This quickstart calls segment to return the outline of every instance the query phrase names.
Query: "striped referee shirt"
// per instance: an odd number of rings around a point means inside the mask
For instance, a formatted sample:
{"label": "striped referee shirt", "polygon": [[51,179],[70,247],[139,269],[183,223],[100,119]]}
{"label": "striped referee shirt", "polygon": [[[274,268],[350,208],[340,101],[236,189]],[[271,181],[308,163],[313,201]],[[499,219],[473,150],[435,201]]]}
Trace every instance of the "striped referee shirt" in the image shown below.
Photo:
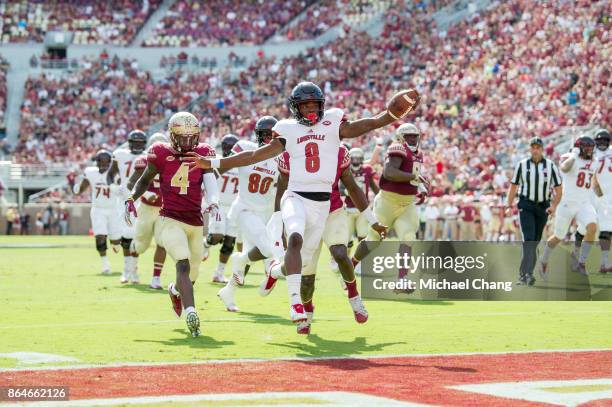
{"label": "striped referee shirt", "polygon": [[515,168],[511,183],[519,186],[519,197],[525,199],[538,203],[549,202],[552,188],[561,185],[561,176],[558,168],[552,160],[543,158],[540,162],[536,163],[529,157],[520,161]]}

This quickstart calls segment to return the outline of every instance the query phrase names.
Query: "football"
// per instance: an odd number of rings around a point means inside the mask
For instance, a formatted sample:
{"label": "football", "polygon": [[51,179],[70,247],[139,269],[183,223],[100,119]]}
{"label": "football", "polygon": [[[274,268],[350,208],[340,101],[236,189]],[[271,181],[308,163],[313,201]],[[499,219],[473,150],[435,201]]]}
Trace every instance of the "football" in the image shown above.
{"label": "football", "polygon": [[387,106],[387,110],[390,115],[396,120],[404,117],[414,109],[418,105],[420,98],[419,93],[414,89],[406,89],[408,90],[403,90],[397,93],[392,97]]}

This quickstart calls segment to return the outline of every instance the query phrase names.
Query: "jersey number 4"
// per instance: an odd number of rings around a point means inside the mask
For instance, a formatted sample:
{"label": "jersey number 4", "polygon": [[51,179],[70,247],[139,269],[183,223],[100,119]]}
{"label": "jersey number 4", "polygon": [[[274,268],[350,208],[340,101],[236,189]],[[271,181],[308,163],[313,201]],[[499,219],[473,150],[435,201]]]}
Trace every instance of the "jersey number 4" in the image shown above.
{"label": "jersey number 4", "polygon": [[187,194],[189,185],[189,165],[186,163],[182,163],[175,173],[171,180],[170,186],[179,188],[179,194],[183,195]]}
{"label": "jersey number 4", "polygon": [[263,180],[261,175],[257,173],[252,173],[249,177],[248,189],[250,193],[256,193],[258,192],[263,195],[267,193],[274,179],[270,177],[264,177]]}
{"label": "jersey number 4", "polygon": [[320,167],[320,161],[318,144],[314,142],[310,142],[305,145],[305,167],[307,172],[314,173],[318,171]]}

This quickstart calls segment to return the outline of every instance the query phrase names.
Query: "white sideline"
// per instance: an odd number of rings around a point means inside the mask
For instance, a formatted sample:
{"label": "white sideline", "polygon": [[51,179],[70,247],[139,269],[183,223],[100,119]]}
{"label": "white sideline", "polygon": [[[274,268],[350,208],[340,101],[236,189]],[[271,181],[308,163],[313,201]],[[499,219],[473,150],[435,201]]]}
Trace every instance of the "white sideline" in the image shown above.
{"label": "white sideline", "polygon": [[596,352],[612,352],[612,348],[593,348],[591,349],[556,349],[534,350],[511,351],[499,352],[474,352],[452,353],[418,354],[374,355],[365,355],[361,354],[337,356],[307,357],[295,357],[259,358],[215,359],[206,360],[191,362],[183,362],[179,361],[169,362],[132,362],[105,364],[89,364],[54,366],[46,366],[31,368],[0,368],[0,372],[38,371],[49,370],[74,370],[99,368],[142,367],[154,367],[178,365],[200,365],[234,363],[254,363],[284,361],[308,361],[331,360],[357,360],[374,359],[397,358],[427,358],[438,357],[485,356],[546,353],[573,353]]}
{"label": "white sideline", "polygon": [[[411,315],[411,318],[460,317],[486,317],[509,316],[539,315],[550,314],[603,314],[612,313],[612,309],[603,310],[588,310],[556,311],[552,310],[542,311],[506,312],[463,313],[436,313],[426,314],[422,313]],[[19,329],[78,327],[109,325],[144,324],[148,325],[155,324],[165,324],[176,323],[180,319],[171,319],[167,320],[144,320],[122,321],[103,321],[68,323],[46,324],[12,325],[0,325],[0,330]],[[204,317],[202,323],[213,322],[251,322],[261,320],[288,320],[287,318],[279,316],[261,317],[238,317],[232,318],[212,318],[208,319]],[[330,321],[353,320],[353,316],[347,316],[329,317],[324,316],[317,317],[317,321]]]}

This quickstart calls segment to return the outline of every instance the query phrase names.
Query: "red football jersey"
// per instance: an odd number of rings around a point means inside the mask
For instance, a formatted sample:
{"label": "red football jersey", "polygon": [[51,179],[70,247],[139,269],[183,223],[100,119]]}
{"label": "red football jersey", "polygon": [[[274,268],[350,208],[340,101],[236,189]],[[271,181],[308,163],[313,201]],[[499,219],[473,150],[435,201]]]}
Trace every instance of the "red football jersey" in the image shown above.
{"label": "red football jersey", "polygon": [[[361,187],[365,194],[366,198],[369,203],[369,199],[370,185],[371,181],[374,177],[374,170],[371,166],[367,164],[363,164],[357,172],[353,172],[353,175],[357,184]],[[350,197],[346,195],[345,203],[348,208],[354,208],[355,206]]]}
{"label": "red football jersey", "polygon": [[[173,149],[169,144],[161,143],[152,145],[146,160],[156,166],[159,173],[160,190],[162,199],[162,205],[159,216],[165,216],[195,226],[203,226],[203,219],[201,211],[203,171],[198,169],[190,171],[189,163],[181,161],[182,155]],[[214,148],[207,144],[201,143],[192,150],[204,157],[212,158],[216,156]]]}
{"label": "red football jersey", "polygon": [[[160,190],[159,178],[159,174],[154,177],[153,181],[149,185],[147,191],[151,192],[156,194],[156,198],[148,199],[143,196],[140,198],[141,202],[148,205],[157,207],[161,207],[162,201]],[[144,170],[147,165],[147,155],[140,155],[134,163],[134,168],[137,170]]]}
{"label": "red football jersey", "polygon": [[[401,171],[412,173],[413,169],[416,165],[422,165],[423,161],[422,153],[420,151],[415,154],[410,149],[406,143],[393,143],[388,148],[386,156],[389,157],[402,157],[402,162],[400,168]],[[387,180],[383,174],[380,179],[379,185],[382,190],[403,195],[417,195],[417,187],[408,182],[399,182]]]}
{"label": "red football jersey", "polygon": [[[332,190],[330,198],[330,213],[344,206],[343,204],[338,184],[342,174],[350,164],[350,158],[348,150],[344,146],[340,146],[338,153],[338,164],[337,166],[336,177],[332,186]],[[289,153],[285,151],[277,158],[278,168],[281,173],[290,177]]]}

